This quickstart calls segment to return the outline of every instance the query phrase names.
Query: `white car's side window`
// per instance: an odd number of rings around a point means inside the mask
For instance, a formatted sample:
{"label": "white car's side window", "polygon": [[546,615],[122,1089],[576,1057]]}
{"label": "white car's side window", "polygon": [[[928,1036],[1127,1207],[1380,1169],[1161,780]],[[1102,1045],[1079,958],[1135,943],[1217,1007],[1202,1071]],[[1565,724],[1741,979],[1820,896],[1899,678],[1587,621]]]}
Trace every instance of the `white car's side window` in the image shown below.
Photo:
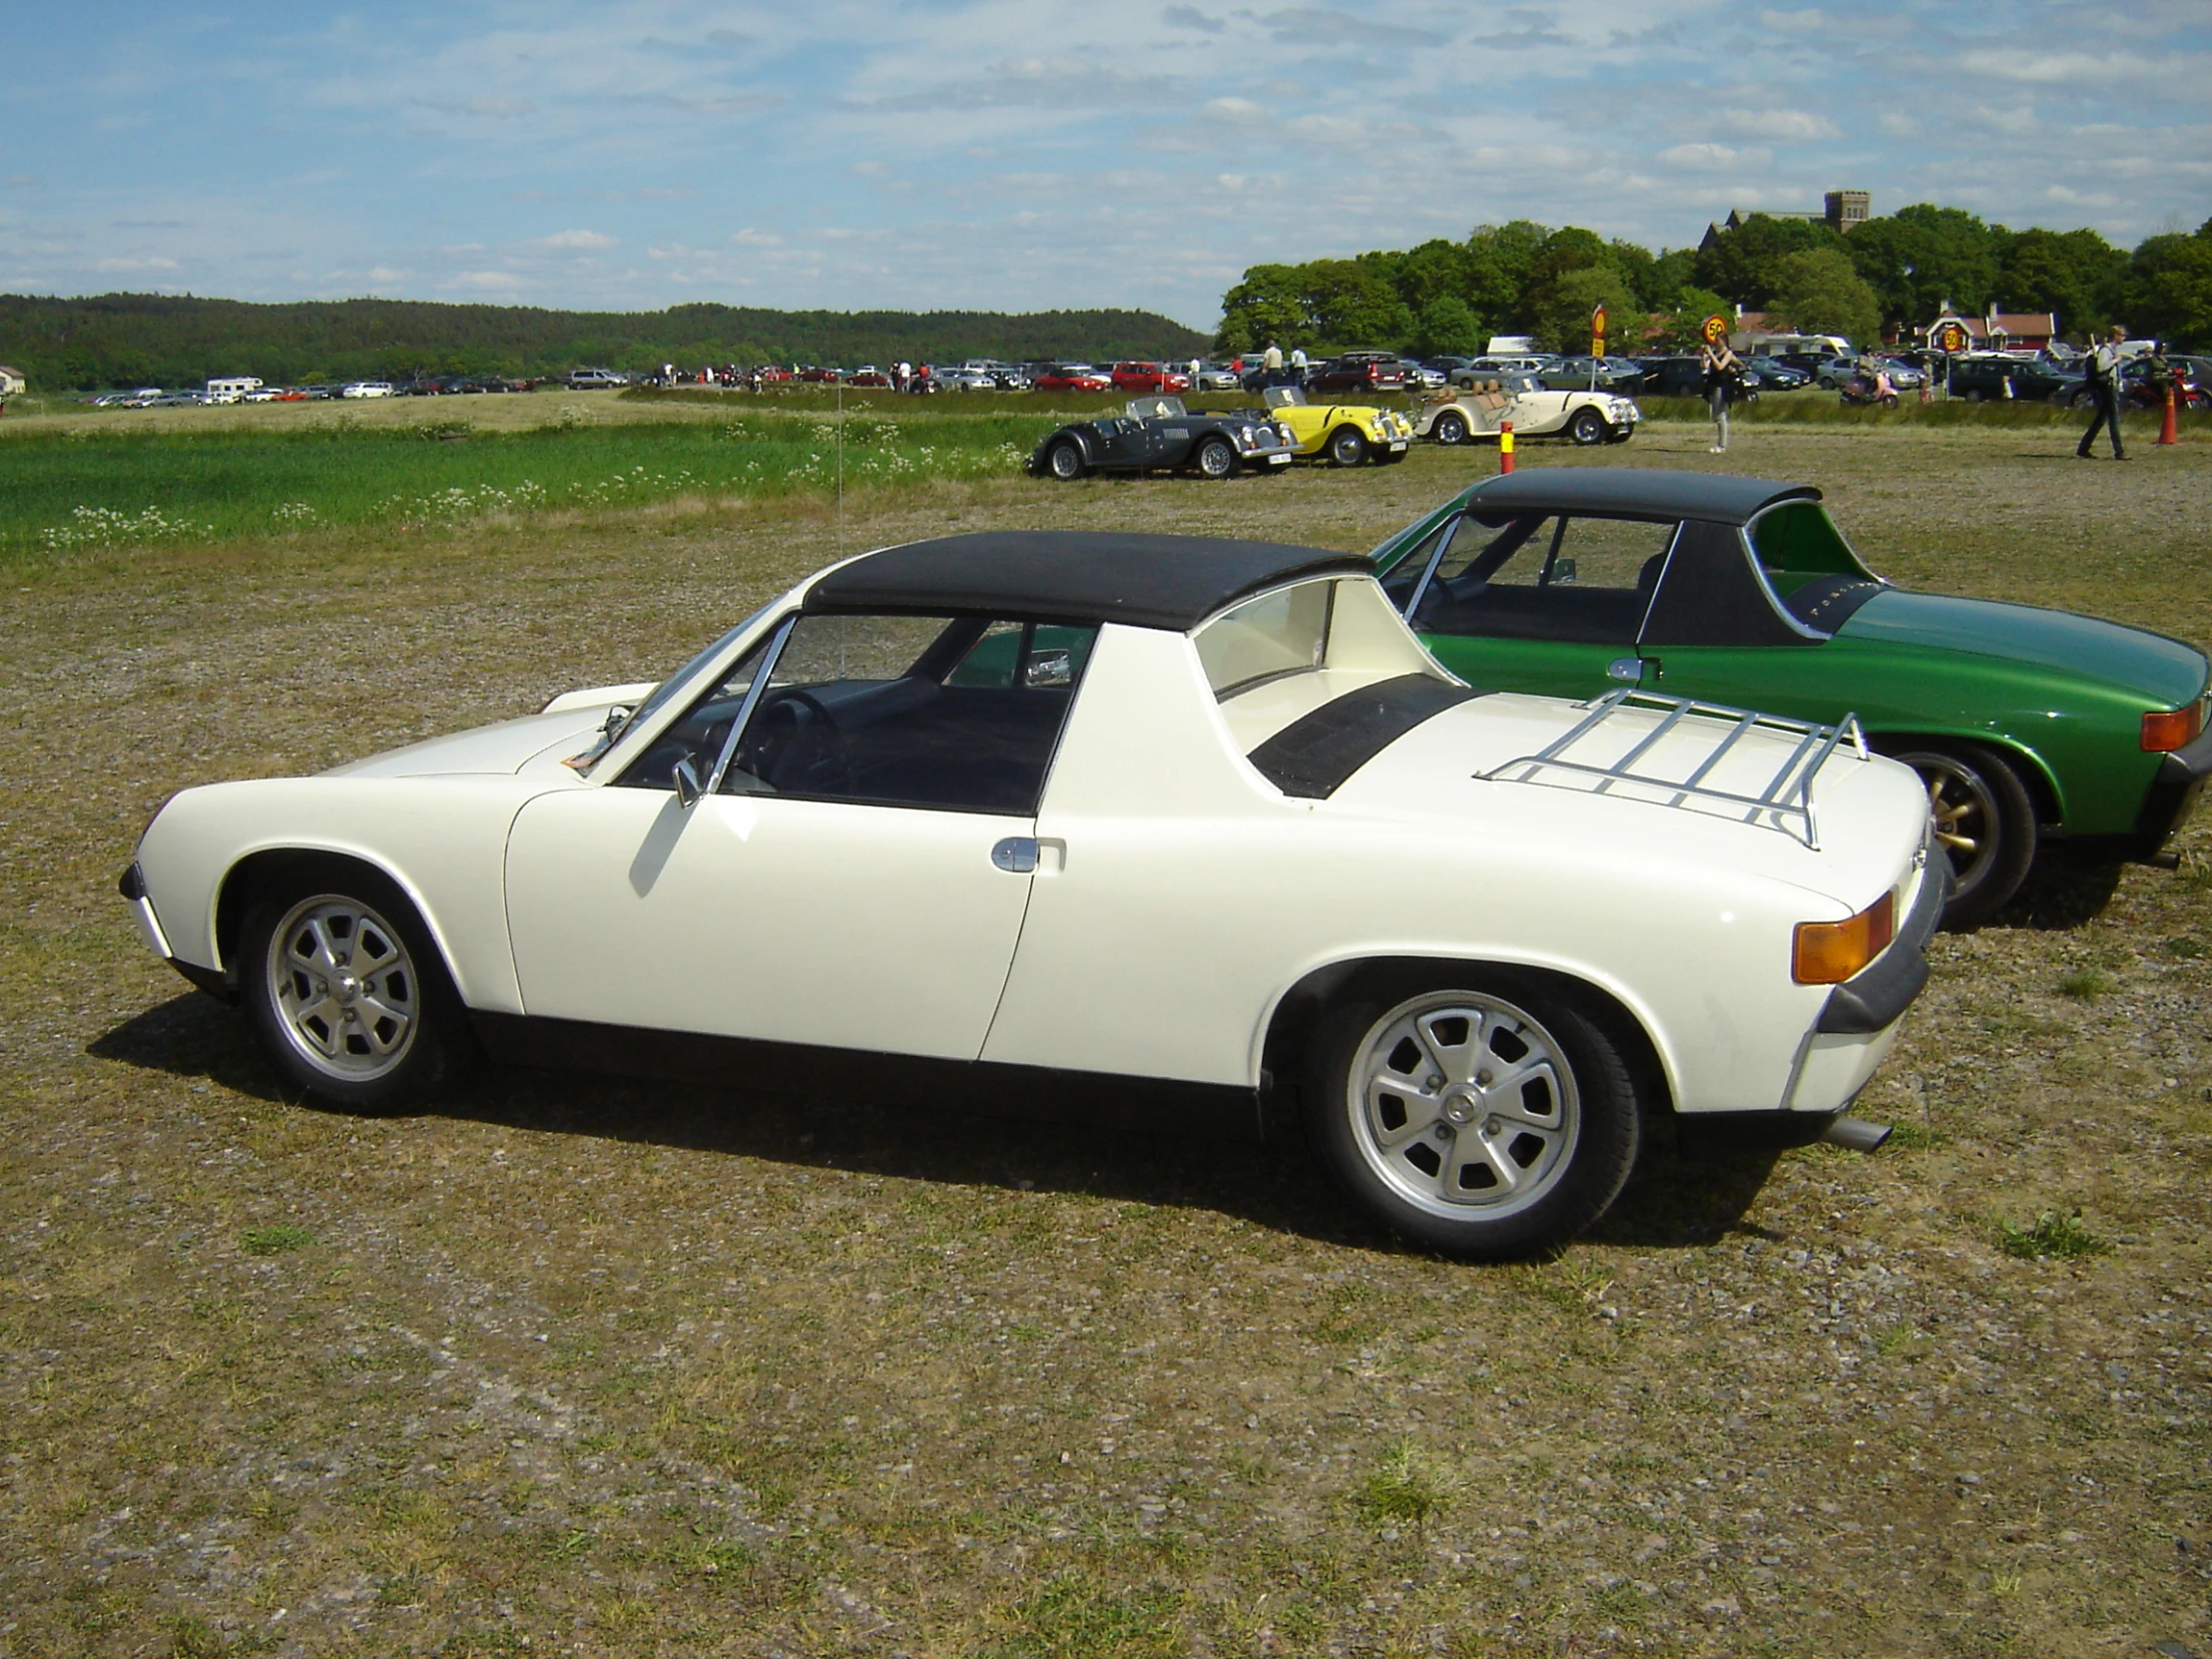
{"label": "white car's side window", "polygon": [[621,780],[625,786],[672,789],[674,768],[688,754],[706,776],[741,723],[720,785],[724,792],[1025,816],[1033,813],[1097,630],[981,617],[826,613],[799,616],[755,695],[767,649],[754,653],[688,711]]}
{"label": "white car's side window", "polygon": [[1221,614],[1195,636],[1196,649],[1216,697],[1224,700],[1245,689],[1285,675],[1319,669],[1326,655],[1335,583],[1323,581],[1302,583],[1254,598]]}

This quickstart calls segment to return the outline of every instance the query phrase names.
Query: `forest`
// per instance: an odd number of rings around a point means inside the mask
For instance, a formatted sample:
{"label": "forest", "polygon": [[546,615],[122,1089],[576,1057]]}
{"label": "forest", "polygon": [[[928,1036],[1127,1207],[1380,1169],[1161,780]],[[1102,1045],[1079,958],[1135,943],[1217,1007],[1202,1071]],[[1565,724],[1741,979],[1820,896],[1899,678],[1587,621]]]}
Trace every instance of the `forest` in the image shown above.
{"label": "forest", "polygon": [[0,360],[25,374],[33,388],[59,390],[142,385],[192,386],[218,375],[255,375],[275,384],[455,373],[552,376],[586,365],[643,371],[672,360],[685,365],[956,361],[969,356],[1022,360],[1039,357],[1187,357],[1208,347],[1206,336],[1153,312],[1105,309],[1032,312],[784,311],[696,302],[648,312],[599,312],[369,298],[268,304],[214,298],[121,293],[73,298],[0,294]]}
{"label": "forest", "polygon": [[1436,239],[1408,250],[1250,268],[1225,296],[1217,347],[1234,352],[1276,343],[1316,350],[1381,345],[1422,353],[1476,352],[1491,334],[1531,334],[1547,349],[1586,351],[1591,309],[1606,304],[1616,349],[1639,349],[1647,340],[1625,331],[1625,318],[1647,318],[1650,345],[1687,349],[1703,316],[1738,305],[1766,312],[1769,324],[1866,340],[1928,324],[1946,300],[1961,311],[2055,311],[2062,336],[2077,340],[2116,321],[2185,350],[2212,347],[2212,219],[2191,234],[2162,234],[2124,252],[2093,231],[2010,230],[1955,208],[1920,204],[1860,224],[1846,236],[1821,222],[1755,215],[1696,249],[1653,251],[1579,227],[1552,228],[1524,221],[1475,228],[1463,243]]}

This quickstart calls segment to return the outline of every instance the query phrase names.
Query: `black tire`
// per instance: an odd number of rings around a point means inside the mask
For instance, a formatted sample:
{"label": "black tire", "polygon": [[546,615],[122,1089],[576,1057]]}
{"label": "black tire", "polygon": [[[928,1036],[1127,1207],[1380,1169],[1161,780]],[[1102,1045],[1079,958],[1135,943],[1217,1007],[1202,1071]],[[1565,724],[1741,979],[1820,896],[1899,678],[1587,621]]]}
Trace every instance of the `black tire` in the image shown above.
{"label": "black tire", "polygon": [[242,921],[239,962],[247,1016],[268,1057],[286,1083],[331,1105],[366,1114],[405,1110],[429,1103],[463,1076],[475,1054],[467,1016],[436,947],[405,895],[387,876],[359,865],[335,861],[292,871],[257,892]]}
{"label": "black tire", "polygon": [[1465,417],[1456,410],[1447,410],[1438,414],[1431,426],[1430,435],[1434,441],[1448,445],[1459,445],[1468,441],[1469,428]]}
{"label": "black tire", "polygon": [[1205,478],[1218,480],[1232,477],[1237,469],[1237,458],[1234,448],[1226,438],[1213,434],[1201,440],[1195,452],[1194,460],[1197,471]]}
{"label": "black tire", "polygon": [[[1458,1259],[1485,1260],[1527,1255],[1554,1247],[1591,1225],[1615,1199],[1633,1167],[1641,1139],[1641,1112],[1629,1068],[1614,1041],[1576,1003],[1530,978],[1504,971],[1439,965],[1369,986],[1328,1015],[1310,1047],[1301,1096],[1309,1136],[1325,1165],[1356,1205],[1414,1244]],[[1495,1087],[1495,1064],[1532,1067],[1515,1088]],[[1464,1143],[1482,1152],[1454,1167],[1449,1154]],[[1508,1165],[1520,1195],[1500,1188]],[[1386,1086],[1397,1075],[1413,1086],[1399,1093]]]}
{"label": "black tire", "polygon": [[1605,441],[1611,429],[1610,424],[1597,409],[1585,406],[1574,413],[1567,427],[1569,438],[1578,446],[1593,446]]}
{"label": "black tire", "polygon": [[1081,448],[1075,440],[1063,438],[1055,442],[1047,451],[1046,460],[1047,471],[1054,479],[1065,482],[1081,478],[1086,470]]}
{"label": "black tire", "polygon": [[1970,927],[1986,919],[2014,895],[2025,878],[2037,851],[2037,817],[2032,798],[2017,772],[1994,752],[1977,745],[1952,742],[1923,742],[1908,739],[1884,746],[1888,755],[1914,768],[1928,785],[1938,837],[1951,861],[1954,889],[1943,913],[1943,926],[1954,929]]}
{"label": "black tire", "polygon": [[1354,427],[1347,425],[1338,428],[1330,434],[1327,444],[1327,452],[1332,462],[1341,466],[1357,466],[1367,458],[1369,447],[1367,439]]}

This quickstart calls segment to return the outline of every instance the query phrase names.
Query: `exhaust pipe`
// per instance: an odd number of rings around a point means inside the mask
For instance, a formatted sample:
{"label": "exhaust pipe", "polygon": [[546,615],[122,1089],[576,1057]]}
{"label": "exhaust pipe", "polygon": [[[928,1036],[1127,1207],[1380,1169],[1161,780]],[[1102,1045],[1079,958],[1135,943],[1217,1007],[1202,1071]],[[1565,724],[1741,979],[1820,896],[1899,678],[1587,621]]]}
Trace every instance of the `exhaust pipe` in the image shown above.
{"label": "exhaust pipe", "polygon": [[1822,1142],[1865,1153],[1872,1153],[1882,1146],[1892,1132],[1892,1126],[1840,1114],[1831,1120],[1818,1139]]}

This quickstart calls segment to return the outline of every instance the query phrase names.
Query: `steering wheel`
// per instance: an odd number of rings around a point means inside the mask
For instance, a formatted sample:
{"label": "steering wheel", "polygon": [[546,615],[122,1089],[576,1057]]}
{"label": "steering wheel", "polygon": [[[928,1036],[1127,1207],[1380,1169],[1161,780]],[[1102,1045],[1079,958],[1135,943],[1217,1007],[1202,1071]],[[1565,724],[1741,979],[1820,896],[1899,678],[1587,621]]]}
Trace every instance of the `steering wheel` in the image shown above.
{"label": "steering wheel", "polygon": [[781,793],[822,793],[839,788],[844,780],[846,768],[843,740],[829,709],[810,691],[794,690],[782,692],[756,712],[733,763]]}

